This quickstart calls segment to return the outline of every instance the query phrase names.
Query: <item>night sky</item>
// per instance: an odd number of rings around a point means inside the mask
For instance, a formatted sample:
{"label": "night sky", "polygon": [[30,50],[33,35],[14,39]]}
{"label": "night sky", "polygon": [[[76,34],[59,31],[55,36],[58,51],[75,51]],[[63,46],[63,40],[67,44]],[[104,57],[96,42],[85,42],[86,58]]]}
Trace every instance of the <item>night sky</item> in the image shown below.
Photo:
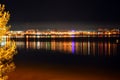
{"label": "night sky", "polygon": [[[107,28],[110,27],[115,26],[119,27],[120,19],[120,6],[119,1],[111,0],[2,0],[0,3],[4,3],[6,6],[6,10],[9,10],[11,14],[11,16],[10,23],[15,24],[12,26],[16,26],[17,23],[24,23],[21,27],[24,25],[26,26],[29,25],[29,27],[31,23],[36,23],[37,27],[35,28],[39,28],[41,25],[45,24],[44,26],[48,26],[44,28],[52,28],[51,26],[55,26],[53,28],[63,26],[64,24],[67,25],[68,28],[73,28],[73,25],[75,29],[79,28],[83,28],[79,26],[82,22],[82,25],[87,25],[87,23],[89,23],[93,25],[95,24],[99,24],[94,26],[98,26],[100,24],[107,24],[105,25]],[[77,25],[75,28],[74,24]],[[39,24],[40,22],[41,24],[40,26]],[[89,28],[88,25],[87,28]],[[113,26],[108,26],[111,25]],[[32,28],[31,26],[30,28]],[[78,24],[75,24],[76,23]],[[58,25],[59,23],[59,26]]]}

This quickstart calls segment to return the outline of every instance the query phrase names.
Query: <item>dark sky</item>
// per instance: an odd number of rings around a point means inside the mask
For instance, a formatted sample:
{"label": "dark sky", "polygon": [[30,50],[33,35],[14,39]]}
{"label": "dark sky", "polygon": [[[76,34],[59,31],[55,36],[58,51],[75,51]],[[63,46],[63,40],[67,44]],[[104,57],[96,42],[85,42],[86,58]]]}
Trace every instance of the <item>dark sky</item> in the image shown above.
{"label": "dark sky", "polygon": [[10,11],[11,15],[11,22],[104,22],[111,23],[115,22],[119,23],[120,21],[120,4],[119,0],[118,1],[112,0],[2,0],[0,3],[4,3],[6,5],[6,9]]}

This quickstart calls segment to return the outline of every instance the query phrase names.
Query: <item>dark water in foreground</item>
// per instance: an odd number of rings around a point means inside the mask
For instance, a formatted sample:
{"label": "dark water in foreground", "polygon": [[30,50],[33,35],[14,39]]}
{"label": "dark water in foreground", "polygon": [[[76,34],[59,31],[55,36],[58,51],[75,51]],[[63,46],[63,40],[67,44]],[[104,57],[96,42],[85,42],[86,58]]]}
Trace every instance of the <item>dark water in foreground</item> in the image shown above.
{"label": "dark water in foreground", "polygon": [[19,40],[21,39],[15,39],[16,41],[17,46],[18,54],[15,56],[14,61],[16,65],[16,71],[15,71],[11,74],[10,75],[10,80],[14,80],[18,77],[21,76],[21,78],[19,79],[26,80],[75,80],[73,79],[82,80],[109,80],[120,79],[119,75],[120,73],[120,39],[118,38],[69,38],[45,39],[32,38],[29,38],[25,39]]}

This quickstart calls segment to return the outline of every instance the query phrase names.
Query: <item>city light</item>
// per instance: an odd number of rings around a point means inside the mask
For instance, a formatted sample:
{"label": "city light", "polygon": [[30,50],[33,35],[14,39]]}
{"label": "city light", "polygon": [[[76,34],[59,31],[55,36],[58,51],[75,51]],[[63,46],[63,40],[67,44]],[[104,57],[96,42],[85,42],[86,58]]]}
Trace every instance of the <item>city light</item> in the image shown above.
{"label": "city light", "polygon": [[112,29],[108,30],[108,28],[105,32],[105,30],[99,30],[99,29],[95,31],[96,30],[92,31],[86,31],[88,30],[84,31],[79,30],[75,31],[77,30],[72,31],[74,30],[70,31],[69,30],[63,31],[59,30],[55,31],[51,30],[50,32],[50,30],[48,31],[44,30],[46,31],[40,31],[37,29],[38,30],[34,29],[28,29],[30,30],[22,31],[9,31],[4,35],[12,37],[16,38],[14,37],[20,38],[21,37],[22,38],[27,35],[33,37],[37,36],[39,39],[41,35],[41,39],[43,37],[49,36],[56,37],[69,37],[73,35],[75,36],[73,37],[81,37],[79,36],[83,37],[87,36],[85,37],[103,37],[101,36],[105,37],[103,36],[109,36],[114,37],[115,36],[116,38],[116,35],[120,35],[120,33],[119,29]]}

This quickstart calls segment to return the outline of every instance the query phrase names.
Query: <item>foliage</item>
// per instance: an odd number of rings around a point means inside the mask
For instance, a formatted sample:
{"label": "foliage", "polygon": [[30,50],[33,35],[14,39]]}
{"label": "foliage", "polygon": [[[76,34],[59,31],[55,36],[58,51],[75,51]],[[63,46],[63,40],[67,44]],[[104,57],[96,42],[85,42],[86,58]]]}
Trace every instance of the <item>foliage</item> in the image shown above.
{"label": "foliage", "polygon": [[[6,36],[5,35],[8,30],[9,32],[9,26],[7,26],[7,24],[9,20],[10,16],[9,12],[4,11],[5,9],[5,5],[1,5],[0,3],[0,80],[6,80],[8,78],[7,74],[15,69],[15,66],[12,60],[14,55],[15,55],[16,51],[16,46],[15,42],[10,40],[11,39],[6,39]],[[3,46],[2,43],[5,43]]]}

